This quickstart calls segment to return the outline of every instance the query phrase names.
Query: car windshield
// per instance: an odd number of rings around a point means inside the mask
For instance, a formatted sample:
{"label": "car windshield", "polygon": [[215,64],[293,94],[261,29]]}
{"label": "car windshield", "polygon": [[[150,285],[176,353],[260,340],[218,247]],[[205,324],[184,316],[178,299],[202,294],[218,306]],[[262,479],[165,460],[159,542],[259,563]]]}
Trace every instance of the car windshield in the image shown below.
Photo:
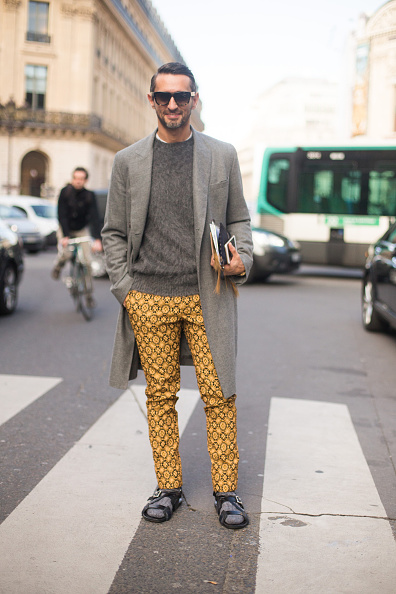
{"label": "car windshield", "polygon": [[23,219],[27,217],[26,213],[24,213],[18,209],[12,206],[11,206],[0,204],[0,217],[3,218]]}
{"label": "car windshield", "polygon": [[57,208],[55,205],[51,204],[40,205],[36,204],[31,204],[32,208],[37,216],[45,218],[57,218]]}

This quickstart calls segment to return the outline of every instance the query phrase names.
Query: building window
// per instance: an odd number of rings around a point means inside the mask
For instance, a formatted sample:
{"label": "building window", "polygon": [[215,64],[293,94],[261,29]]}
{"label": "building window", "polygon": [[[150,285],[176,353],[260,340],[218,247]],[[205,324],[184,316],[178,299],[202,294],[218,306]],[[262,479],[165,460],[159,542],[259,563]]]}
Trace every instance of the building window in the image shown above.
{"label": "building window", "polygon": [[34,1],[29,1],[28,23],[27,40],[32,41],[46,43],[50,43],[50,37],[48,34],[48,24],[49,4],[48,2]]}
{"label": "building window", "polygon": [[47,66],[27,65],[25,67],[25,86],[26,90],[25,101],[28,106],[33,109],[45,109],[45,104],[47,80]]}

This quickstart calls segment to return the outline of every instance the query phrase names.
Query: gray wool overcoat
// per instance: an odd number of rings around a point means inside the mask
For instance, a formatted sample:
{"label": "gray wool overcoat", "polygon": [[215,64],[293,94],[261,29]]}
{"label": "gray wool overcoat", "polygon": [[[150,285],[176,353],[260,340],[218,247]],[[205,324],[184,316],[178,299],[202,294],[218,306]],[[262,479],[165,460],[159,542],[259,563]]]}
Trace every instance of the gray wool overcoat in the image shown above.
{"label": "gray wool overcoat", "polygon": [[[210,233],[209,226],[213,218],[218,225],[221,221],[236,238],[237,248],[248,276],[252,263],[252,239],[249,212],[243,196],[242,182],[236,151],[232,145],[219,141],[193,130],[194,141],[193,164],[193,200],[196,256],[199,290],[207,337],[224,396],[227,398],[236,393],[235,377],[237,338],[237,300],[229,283],[222,280],[220,294],[215,293],[217,274],[210,265],[211,255]],[[122,305],[131,287],[130,263],[137,259],[143,238],[150,195],[154,134],[130,146],[116,154],[113,166],[102,237],[107,269],[112,285],[110,289],[121,305],[115,337],[109,385],[121,389],[126,389],[130,380],[135,378],[140,364],[134,336],[127,312]],[[192,364],[192,359],[186,339],[182,334],[180,364]],[[237,285],[246,281],[245,277],[233,277]]]}

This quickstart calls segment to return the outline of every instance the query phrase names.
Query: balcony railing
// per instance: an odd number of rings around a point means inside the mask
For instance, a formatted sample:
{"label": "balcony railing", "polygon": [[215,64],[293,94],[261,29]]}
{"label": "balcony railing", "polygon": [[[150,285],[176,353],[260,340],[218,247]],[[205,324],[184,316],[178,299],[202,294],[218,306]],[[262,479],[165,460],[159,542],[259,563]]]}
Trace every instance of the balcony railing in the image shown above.
{"label": "balcony railing", "polygon": [[119,130],[115,127],[105,124],[101,118],[95,114],[80,114],[64,112],[52,112],[44,110],[35,110],[24,107],[17,107],[13,101],[9,101],[6,105],[0,105],[0,127],[6,128],[10,134],[17,130],[26,129],[59,130],[80,132],[102,134],[126,146],[132,141],[125,137],[124,133]]}
{"label": "balcony railing", "polygon": [[51,38],[48,34],[44,34],[35,32],[28,31],[26,34],[26,40],[29,41],[44,43],[50,43],[51,39]]}

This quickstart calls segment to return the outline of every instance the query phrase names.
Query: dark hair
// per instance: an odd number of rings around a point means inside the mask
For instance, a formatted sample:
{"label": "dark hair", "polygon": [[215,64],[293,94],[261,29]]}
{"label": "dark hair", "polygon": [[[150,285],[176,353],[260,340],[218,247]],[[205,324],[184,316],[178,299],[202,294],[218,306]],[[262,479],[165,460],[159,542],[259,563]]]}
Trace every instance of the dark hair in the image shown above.
{"label": "dark hair", "polygon": [[177,62],[169,62],[159,67],[157,71],[153,76],[151,80],[150,89],[150,93],[155,91],[156,80],[158,75],[161,74],[184,75],[189,77],[190,81],[191,91],[196,93],[197,87],[194,76],[189,68],[185,65],[181,63]]}
{"label": "dark hair", "polygon": [[85,175],[86,179],[88,179],[89,175],[87,170],[85,168],[81,167],[76,167],[73,172],[73,175],[76,172],[83,172]]}

